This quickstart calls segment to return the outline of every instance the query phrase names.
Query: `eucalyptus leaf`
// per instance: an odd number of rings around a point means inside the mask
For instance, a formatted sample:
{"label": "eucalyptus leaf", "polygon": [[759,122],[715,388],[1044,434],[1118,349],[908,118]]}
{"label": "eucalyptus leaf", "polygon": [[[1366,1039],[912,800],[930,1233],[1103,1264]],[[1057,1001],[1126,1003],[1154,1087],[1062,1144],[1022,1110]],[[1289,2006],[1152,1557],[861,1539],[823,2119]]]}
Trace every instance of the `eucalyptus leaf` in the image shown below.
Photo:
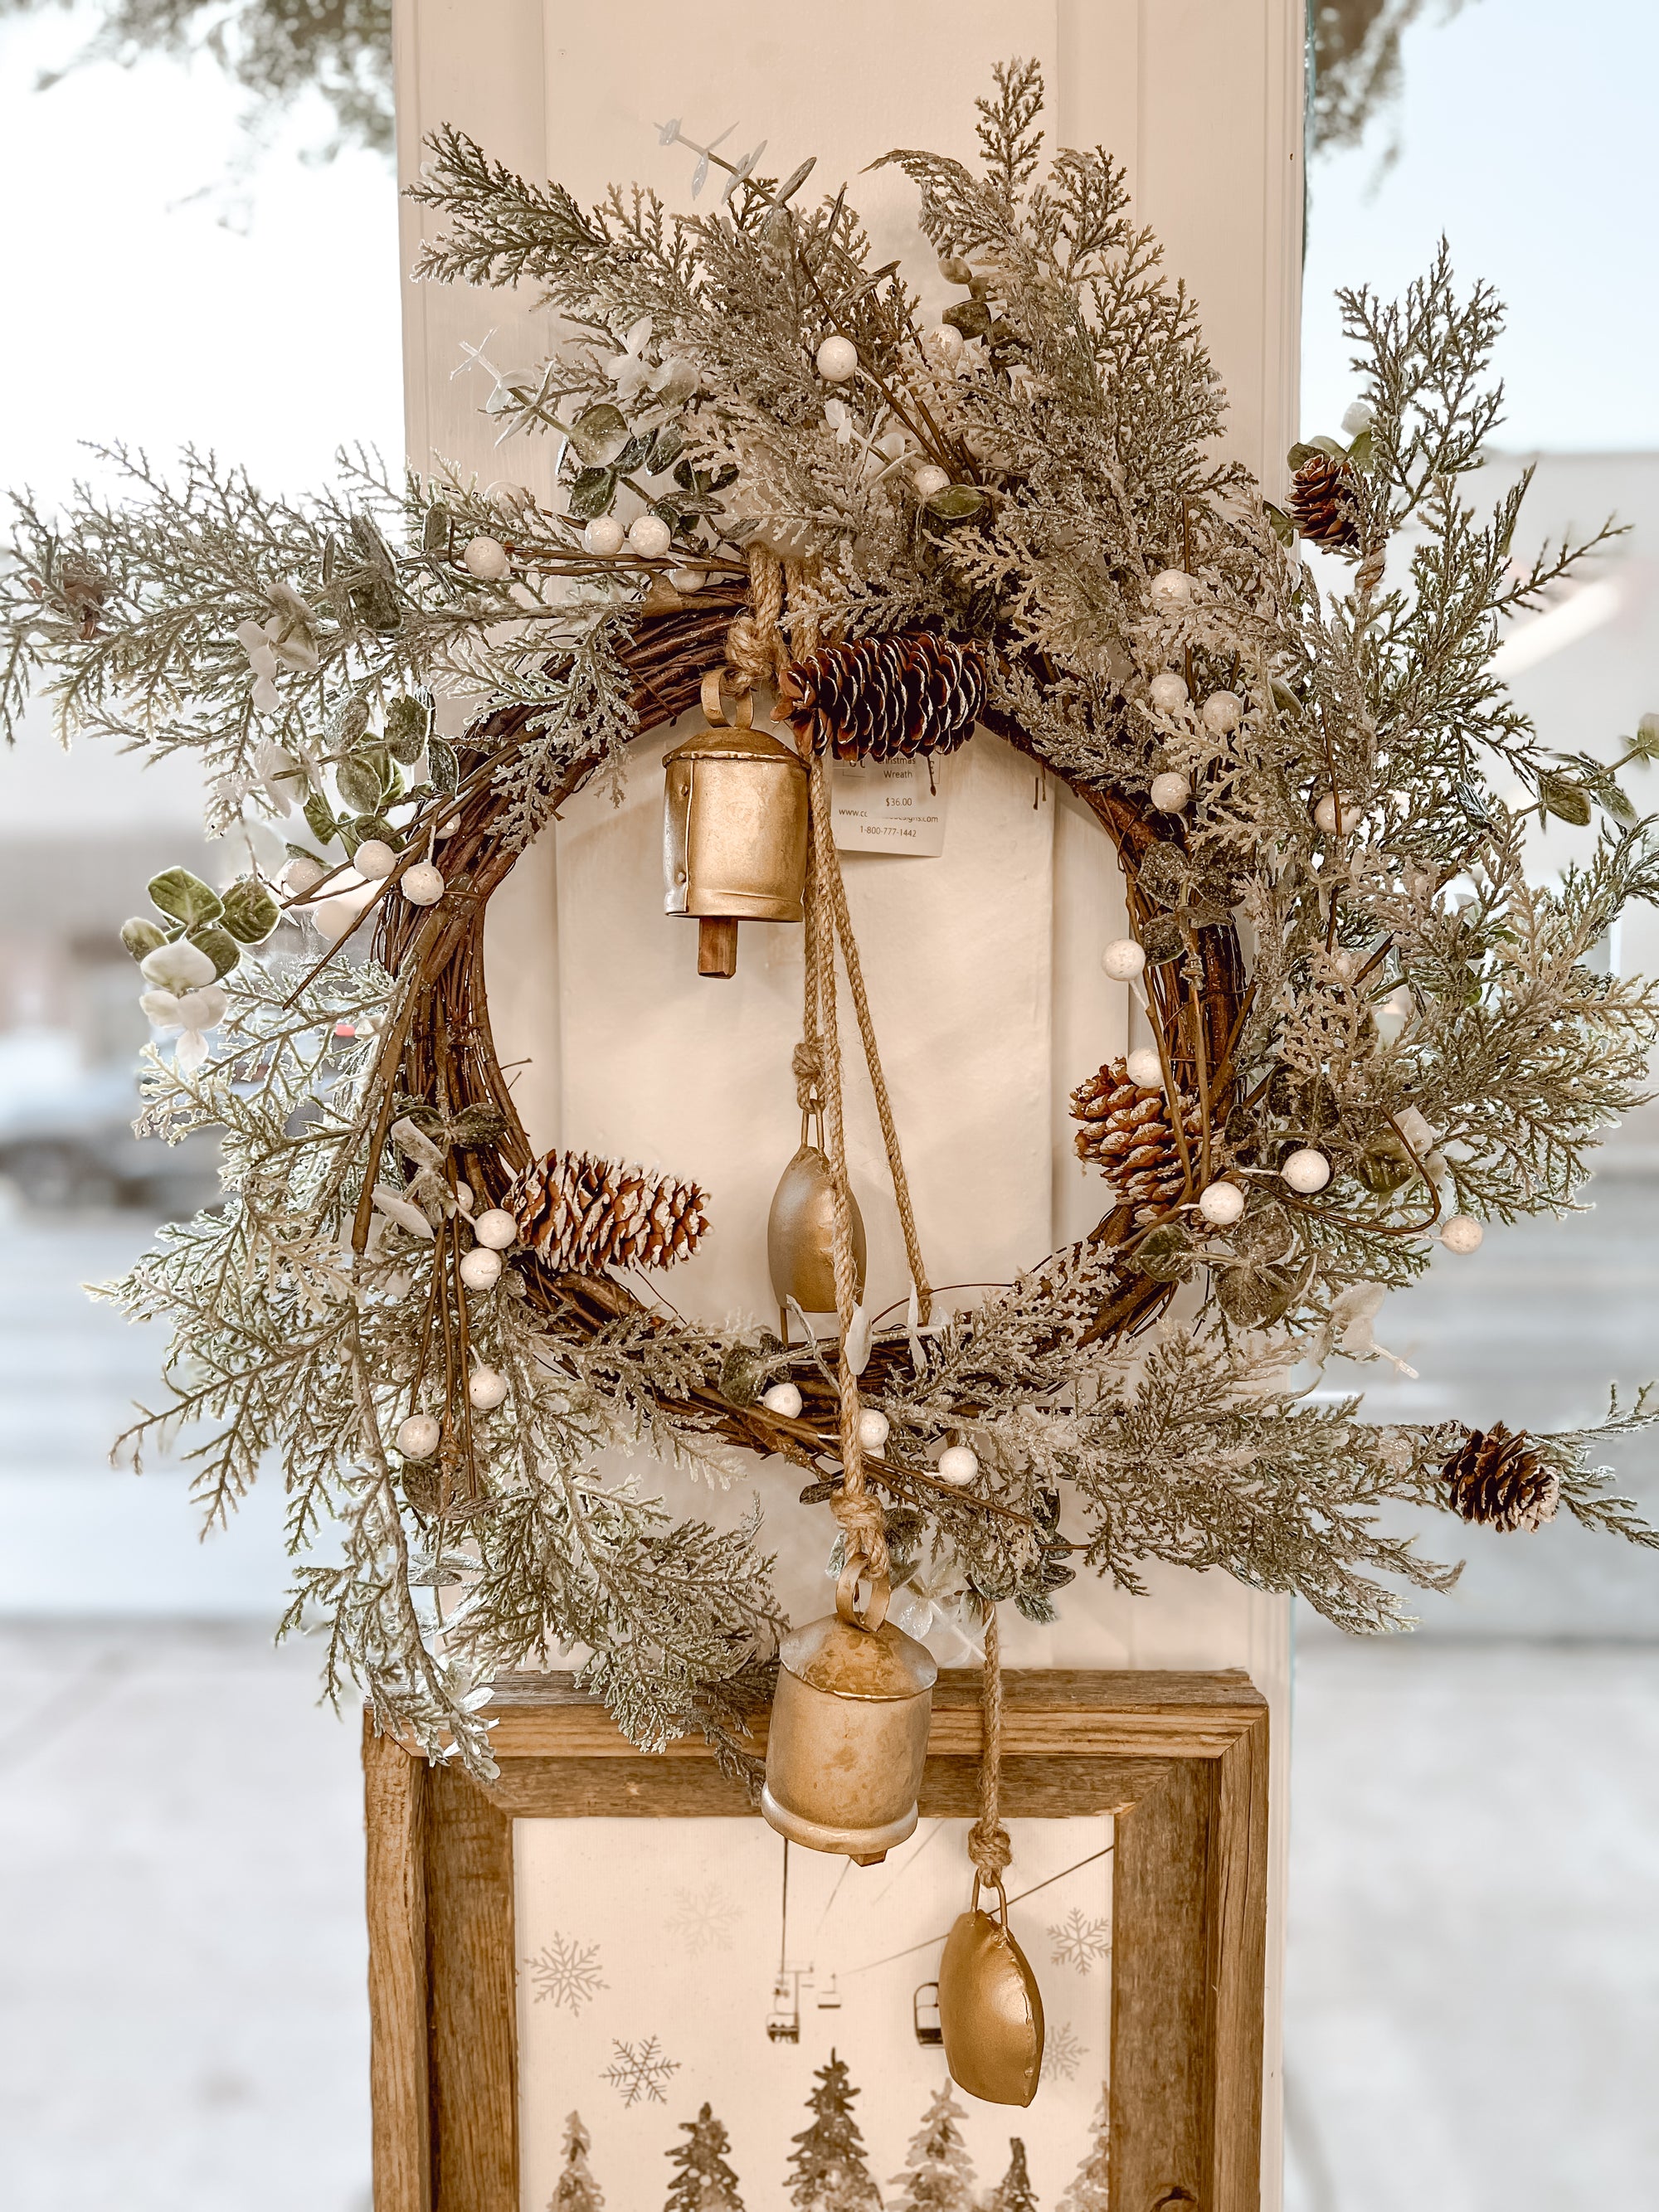
{"label": "eucalyptus leaf", "polygon": [[449,548],[452,519],[449,508],[442,502],[436,502],[427,511],[422,527],[422,550],[429,557],[441,558],[447,555]]}
{"label": "eucalyptus leaf", "polygon": [[652,450],[653,440],[649,434],[643,435],[633,435],[611,465],[618,477],[631,475],[644,465]]}
{"label": "eucalyptus leaf", "polygon": [[1588,826],[1592,819],[1591,800],[1583,787],[1573,779],[1552,770],[1540,773],[1538,786],[1540,799],[1546,811],[1578,828]]}
{"label": "eucalyptus leaf", "polygon": [[630,432],[627,419],[613,403],[599,402],[585,410],[568,430],[569,444],[587,469],[605,469],[617,461],[629,444]]}
{"label": "eucalyptus leaf", "polygon": [[592,520],[608,514],[615,500],[617,481],[615,471],[605,467],[585,467],[572,482],[568,497],[568,512],[573,520],[582,521]]}
{"label": "eucalyptus leaf", "polygon": [[1275,538],[1282,544],[1288,545],[1295,544],[1297,534],[1294,523],[1286,513],[1271,501],[1264,501],[1265,510]]}
{"label": "eucalyptus leaf", "polygon": [[229,887],[224,895],[221,919],[224,929],[241,945],[256,945],[266,939],[280,921],[282,909],[265,886],[252,878],[240,878]]}
{"label": "eucalyptus leaf", "polygon": [[146,917],[132,917],[123,924],[120,932],[121,942],[135,961],[139,961],[169,941],[166,933],[156,923]]}
{"label": "eucalyptus leaf", "polygon": [[946,325],[956,329],[967,339],[983,338],[989,336],[992,322],[990,312],[982,298],[970,297],[955,303],[945,311],[942,319]]}
{"label": "eucalyptus leaf", "polygon": [[369,752],[354,755],[337,765],[335,781],[342,801],[355,814],[370,814],[379,812],[385,787],[380,763],[386,757],[382,753],[378,760]]}
{"label": "eucalyptus leaf", "polygon": [[660,425],[654,434],[647,465],[647,474],[658,474],[672,467],[679,459],[684,449],[685,437],[683,428],[677,422]]}
{"label": "eucalyptus leaf", "polygon": [[1286,456],[1287,465],[1294,471],[1298,470],[1309,461],[1318,457],[1320,448],[1306,442],[1297,441],[1289,450]]}
{"label": "eucalyptus leaf", "polygon": [[1659,714],[1649,713],[1641,716],[1630,749],[1644,760],[1659,759]]}
{"label": "eucalyptus leaf", "polygon": [[362,697],[353,696],[347,699],[337,710],[331,726],[332,734],[343,747],[354,744],[368,730],[370,712],[368,703]]}
{"label": "eucalyptus leaf", "polygon": [[925,512],[931,521],[940,527],[950,529],[975,521],[983,514],[988,504],[984,494],[973,486],[950,485],[932,495],[925,503]]}
{"label": "eucalyptus leaf", "polygon": [[216,978],[233,971],[240,961],[241,950],[235,938],[216,923],[210,922],[187,931],[188,939],[213,961]]}
{"label": "eucalyptus leaf", "polygon": [[405,693],[393,699],[386,711],[384,743],[392,759],[410,767],[418,761],[426,744],[430,719],[429,708],[422,700]]}
{"label": "eucalyptus leaf", "polygon": [[458,757],[453,746],[446,740],[434,737],[429,740],[427,749],[429,776],[434,790],[447,795],[453,795],[459,788],[459,775]]}
{"label": "eucalyptus leaf", "polygon": [[1130,1263],[1137,1272],[1154,1281],[1177,1282],[1184,1279],[1193,1270],[1194,1257],[1192,1243],[1185,1231],[1176,1224],[1166,1224],[1152,1230],[1132,1253]]}
{"label": "eucalyptus leaf", "polygon": [[321,845],[325,847],[335,840],[338,833],[338,825],[333,812],[326,799],[319,794],[314,794],[305,802],[302,811],[307,823]]}
{"label": "eucalyptus leaf", "polygon": [[165,871],[149,881],[148,892],[157,909],[191,930],[198,924],[213,921],[222,912],[222,901],[208,884],[189,870],[180,866]]}
{"label": "eucalyptus leaf", "polygon": [[1346,458],[1355,468],[1362,471],[1369,468],[1372,461],[1374,440],[1372,429],[1368,426],[1358,433],[1347,450]]}

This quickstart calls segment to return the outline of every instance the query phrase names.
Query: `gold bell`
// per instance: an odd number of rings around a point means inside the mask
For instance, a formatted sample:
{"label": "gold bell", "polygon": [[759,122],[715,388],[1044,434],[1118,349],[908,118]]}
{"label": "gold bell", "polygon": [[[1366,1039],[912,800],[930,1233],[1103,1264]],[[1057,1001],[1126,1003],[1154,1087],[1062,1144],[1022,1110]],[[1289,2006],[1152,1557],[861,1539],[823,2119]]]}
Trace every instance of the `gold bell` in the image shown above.
{"label": "gold bell", "polygon": [[1030,1963],[1007,1927],[1007,1899],[1000,1881],[995,1885],[1000,1903],[1000,1920],[979,1908],[980,1875],[975,1874],[971,1909],[958,1917],[947,1938],[939,1969],[938,1991],[939,2018],[948,2069],[952,2078],[969,2094],[988,2102],[1029,2106],[1039,2085],[1044,2041],[1044,2018],[1040,1992]]}
{"label": "gold bell", "polygon": [[[792,1298],[806,1315],[834,1313],[836,1309],[833,1249],[834,1183],[830,1164],[821,1146],[808,1142],[810,1115],[803,1114],[801,1145],[784,1170],[771,1202],[768,1222],[767,1243],[769,1274],[780,1309],[781,1334],[788,1340],[787,1310]],[[855,1302],[862,1302],[866,1277],[866,1237],[857,1201],[849,1188],[848,1194]]]}
{"label": "gold bell", "polygon": [[727,726],[715,672],[702,682],[702,705],[710,727],[666,755],[664,840],[666,913],[699,919],[699,974],[727,977],[735,974],[739,919],[801,923],[808,844],[808,773],[799,755],[770,734],[752,729],[752,703],[748,695],[739,699],[736,726]]}
{"label": "gold bell", "polygon": [[854,1607],[855,1562],[841,1577],[836,1612],[795,1631],[784,1639],[769,1732],[763,1814],[771,1826],[795,1843],[819,1851],[844,1853],[860,1865],[877,1863],[915,1831],[918,1818],[918,1796],[927,1753],[936,1665],[927,1649],[884,1620],[889,1586],[875,1581],[863,1613]]}

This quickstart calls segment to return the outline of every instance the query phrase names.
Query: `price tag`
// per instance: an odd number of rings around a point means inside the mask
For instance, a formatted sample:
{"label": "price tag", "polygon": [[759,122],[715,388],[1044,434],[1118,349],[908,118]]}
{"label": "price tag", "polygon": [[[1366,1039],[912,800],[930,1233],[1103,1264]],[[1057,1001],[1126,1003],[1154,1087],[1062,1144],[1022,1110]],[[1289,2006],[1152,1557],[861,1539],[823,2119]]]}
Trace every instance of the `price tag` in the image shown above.
{"label": "price tag", "polygon": [[[833,813],[835,842],[839,851],[884,852],[916,857],[939,857],[944,850],[945,802],[942,789],[931,788],[927,762],[921,759],[900,759],[878,763],[836,763],[833,768]],[[936,764],[933,781],[942,781]]]}

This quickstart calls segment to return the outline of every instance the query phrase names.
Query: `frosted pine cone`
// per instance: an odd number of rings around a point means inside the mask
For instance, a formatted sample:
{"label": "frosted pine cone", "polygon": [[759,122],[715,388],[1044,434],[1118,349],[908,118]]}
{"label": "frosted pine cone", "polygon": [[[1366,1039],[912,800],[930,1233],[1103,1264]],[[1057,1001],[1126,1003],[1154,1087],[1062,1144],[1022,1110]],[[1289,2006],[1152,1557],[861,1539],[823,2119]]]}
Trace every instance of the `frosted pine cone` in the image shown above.
{"label": "frosted pine cone", "polygon": [[823,648],[786,671],[781,691],[782,708],[798,732],[817,750],[829,744],[839,761],[878,760],[951,751],[966,740],[985,702],[985,678],[977,650],[927,633],[880,637]]}
{"label": "frosted pine cone", "polygon": [[1501,1421],[1486,1431],[1473,1431],[1443,1468],[1452,1507],[1467,1521],[1504,1531],[1533,1531],[1556,1514],[1559,1487],[1558,1474],[1543,1463],[1525,1431],[1512,1434]]}
{"label": "frosted pine cone", "polygon": [[[1075,1142],[1079,1158],[1095,1164],[1130,1203],[1166,1205],[1180,1199],[1186,1181],[1164,1091],[1139,1086],[1129,1079],[1124,1059],[1111,1060],[1072,1093],[1072,1115],[1082,1123]],[[1190,1157],[1201,1142],[1201,1111],[1196,1101],[1187,1100],[1181,1116]]]}
{"label": "frosted pine cone", "polygon": [[690,1255],[708,1226],[704,1194],[695,1184],[580,1153],[554,1151],[523,1171],[503,1200],[526,1244],[554,1272],[593,1274],[609,1267],[665,1267]]}
{"label": "frosted pine cone", "polygon": [[1289,504],[1290,514],[1301,535],[1331,551],[1354,552],[1359,549],[1353,472],[1349,462],[1317,451],[1295,471]]}

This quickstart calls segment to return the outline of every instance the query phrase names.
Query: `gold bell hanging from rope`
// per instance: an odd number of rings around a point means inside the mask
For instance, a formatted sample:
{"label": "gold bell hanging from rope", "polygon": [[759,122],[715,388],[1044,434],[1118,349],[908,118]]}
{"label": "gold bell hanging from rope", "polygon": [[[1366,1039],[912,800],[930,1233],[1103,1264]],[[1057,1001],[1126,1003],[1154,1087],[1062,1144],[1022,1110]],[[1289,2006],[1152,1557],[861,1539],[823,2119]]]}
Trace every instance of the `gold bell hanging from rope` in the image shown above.
{"label": "gold bell hanging from rope", "polygon": [[[1000,1818],[1003,1692],[999,1629],[994,1603],[987,1607],[981,1691],[981,1811],[967,1840],[975,1874],[969,1910],[957,1918],[946,1941],[937,1981],[939,2021],[949,2072],[958,2086],[974,2097],[994,2103],[1029,2106],[1040,2084],[1045,2033],[1043,2008],[1035,1974],[1010,1929],[1004,1875],[1012,1852],[1009,1836]],[[996,1891],[1000,1911],[995,1917],[979,1907],[981,1886]]]}
{"label": "gold bell hanging from rope", "polygon": [[1030,1965],[1008,1928],[1006,1893],[1000,1878],[994,1884],[1000,1911],[996,1917],[980,1908],[981,1875],[975,1871],[971,1908],[957,1918],[946,1941],[939,1972],[938,2005],[947,2064],[951,2077],[967,2094],[986,2101],[1023,2106],[1030,2105],[1039,2086],[1045,2033],[1041,1993]]}
{"label": "gold bell hanging from rope", "polygon": [[[809,1141],[813,1108],[803,1111],[801,1144],[783,1172],[772,1200],[768,1219],[767,1244],[769,1274],[780,1310],[780,1334],[788,1341],[788,1310],[792,1300],[806,1315],[834,1313],[836,1305],[833,1248],[835,1188],[832,1168],[823,1146],[821,1114],[817,1144]],[[866,1265],[866,1232],[851,1187],[847,1193],[856,1302],[863,1301]]]}
{"label": "gold bell hanging from rope", "polygon": [[698,974],[730,978],[736,971],[738,920],[801,923],[808,842],[808,769],[797,753],[770,734],[752,729],[752,701],[747,694],[739,699],[735,726],[728,726],[721,700],[719,672],[712,672],[702,681],[702,707],[709,726],[666,755],[664,840],[666,913],[699,920]]}
{"label": "gold bell hanging from rope", "polygon": [[848,1855],[861,1866],[877,1863],[915,1830],[937,1667],[927,1649],[884,1620],[890,1589],[884,1578],[871,1578],[866,1603],[856,1601],[863,1562],[854,1559],[840,1577],[836,1612],[792,1632],[781,1644],[778,1680],[770,1719],[762,1810],[768,1823],[792,1841],[813,1850]]}

